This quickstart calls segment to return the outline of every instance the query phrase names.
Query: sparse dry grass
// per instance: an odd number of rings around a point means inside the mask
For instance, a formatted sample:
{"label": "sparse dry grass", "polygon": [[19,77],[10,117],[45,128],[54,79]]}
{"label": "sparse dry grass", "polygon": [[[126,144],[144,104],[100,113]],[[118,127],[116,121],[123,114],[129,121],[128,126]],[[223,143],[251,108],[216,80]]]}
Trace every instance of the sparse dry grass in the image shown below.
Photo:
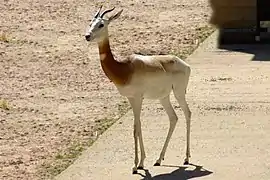
{"label": "sparse dry grass", "polygon": [[193,43],[188,44],[187,46],[183,47],[177,51],[172,51],[171,54],[173,54],[177,56],[182,59],[186,59],[186,58],[195,51],[200,44],[201,43],[210,35],[215,31],[215,29],[214,27],[210,25],[206,25],[195,29],[195,34],[193,38]]}
{"label": "sparse dry grass", "polygon": [[61,152],[58,153],[52,160],[47,162],[43,164],[41,169],[40,174],[42,178],[46,177],[46,179],[51,179],[55,176],[59,174],[75,161],[81,154],[81,153],[93,144],[98,138],[101,135],[119,119],[130,110],[130,107],[127,101],[122,101],[122,102],[118,104],[118,110],[119,118],[107,118],[99,119],[95,121],[96,125],[95,130],[95,136],[86,141],[74,142],[71,143],[69,147]]}
{"label": "sparse dry grass", "polygon": [[77,159],[77,158],[85,149],[93,144],[94,140],[90,139],[89,141],[85,142],[72,142],[70,146],[66,149],[64,151],[60,152],[50,161],[43,164],[41,169],[40,174],[41,179],[45,178],[47,179],[51,179],[55,176],[62,172],[64,170]]}
{"label": "sparse dry grass", "polygon": [[2,99],[0,101],[0,109],[6,110],[10,110],[11,108],[8,102],[6,101],[8,100]]}
{"label": "sparse dry grass", "polygon": [[195,29],[196,33],[196,38],[199,42],[200,43],[204,41],[207,37],[215,31],[215,27],[208,25],[204,26],[203,26]]}
{"label": "sparse dry grass", "polygon": [[2,32],[0,34],[0,42],[4,42],[7,43],[11,41],[7,34],[8,33]]}

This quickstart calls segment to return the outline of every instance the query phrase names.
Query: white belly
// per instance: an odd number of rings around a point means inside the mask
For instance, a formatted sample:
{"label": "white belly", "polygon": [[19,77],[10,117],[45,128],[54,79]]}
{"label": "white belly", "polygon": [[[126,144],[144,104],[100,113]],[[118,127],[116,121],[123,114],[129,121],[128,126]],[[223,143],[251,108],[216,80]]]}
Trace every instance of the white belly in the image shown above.
{"label": "white belly", "polygon": [[133,97],[138,96],[138,95],[148,99],[160,99],[167,96],[171,92],[172,88],[172,76],[165,73],[163,74],[153,74],[153,76],[138,77],[134,77],[128,85],[124,86],[117,86],[118,89],[120,94],[127,97]]}

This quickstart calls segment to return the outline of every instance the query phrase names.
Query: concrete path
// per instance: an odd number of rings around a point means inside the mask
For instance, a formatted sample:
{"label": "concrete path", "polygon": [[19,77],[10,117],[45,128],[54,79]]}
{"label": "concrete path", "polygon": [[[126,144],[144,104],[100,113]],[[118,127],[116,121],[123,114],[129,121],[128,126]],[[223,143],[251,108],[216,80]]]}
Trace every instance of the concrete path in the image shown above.
{"label": "concrete path", "polygon": [[[221,180],[270,180],[270,174],[270,68],[270,62],[252,61],[254,55],[250,54],[217,49],[216,44],[217,33],[214,33],[187,60],[192,65],[192,72],[187,97],[192,113],[191,160],[192,166],[182,166],[185,155],[185,123],[183,114],[172,95],[173,104],[176,108],[179,119],[176,129],[169,145],[165,159],[160,167],[154,167],[153,165],[158,157],[164,142],[167,133],[169,121],[164,111],[157,101],[145,101],[143,106],[142,119],[142,128],[146,151],[145,170],[140,170],[138,175],[131,175],[134,155],[133,132],[133,120],[132,112],[128,113],[107,131],[72,165],[58,176],[56,180],[135,180],[142,179],[171,180],[194,179]],[[256,57],[260,57],[260,52],[256,52]]]}

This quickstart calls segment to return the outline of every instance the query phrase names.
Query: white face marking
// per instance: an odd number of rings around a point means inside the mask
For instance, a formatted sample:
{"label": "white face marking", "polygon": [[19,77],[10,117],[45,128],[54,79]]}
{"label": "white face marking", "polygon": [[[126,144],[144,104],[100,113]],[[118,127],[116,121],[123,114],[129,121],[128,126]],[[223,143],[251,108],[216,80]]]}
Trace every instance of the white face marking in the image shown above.
{"label": "white face marking", "polygon": [[88,28],[87,28],[85,36],[87,41],[93,41],[93,40],[101,38],[107,30],[108,24],[108,20],[104,19],[100,18],[102,17],[96,17],[98,18],[94,18],[91,22]]}
{"label": "white face marking", "polygon": [[87,29],[85,36],[85,37],[87,41],[91,41],[95,40],[95,39],[99,41],[100,40],[107,36],[108,36],[108,26],[111,21],[118,18],[122,12],[123,10],[120,11],[114,15],[109,17],[108,19],[103,18],[105,14],[106,14],[114,10],[114,8],[105,11],[101,14],[100,15],[101,6],[99,10],[95,15],[88,28]]}

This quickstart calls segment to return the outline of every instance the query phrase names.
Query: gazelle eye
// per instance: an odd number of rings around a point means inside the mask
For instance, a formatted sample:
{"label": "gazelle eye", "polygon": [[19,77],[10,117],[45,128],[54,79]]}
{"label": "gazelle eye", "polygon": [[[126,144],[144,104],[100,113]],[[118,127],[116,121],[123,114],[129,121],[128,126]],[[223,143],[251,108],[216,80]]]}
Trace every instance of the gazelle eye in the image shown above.
{"label": "gazelle eye", "polygon": [[104,24],[101,24],[97,27],[101,28],[104,27]]}

